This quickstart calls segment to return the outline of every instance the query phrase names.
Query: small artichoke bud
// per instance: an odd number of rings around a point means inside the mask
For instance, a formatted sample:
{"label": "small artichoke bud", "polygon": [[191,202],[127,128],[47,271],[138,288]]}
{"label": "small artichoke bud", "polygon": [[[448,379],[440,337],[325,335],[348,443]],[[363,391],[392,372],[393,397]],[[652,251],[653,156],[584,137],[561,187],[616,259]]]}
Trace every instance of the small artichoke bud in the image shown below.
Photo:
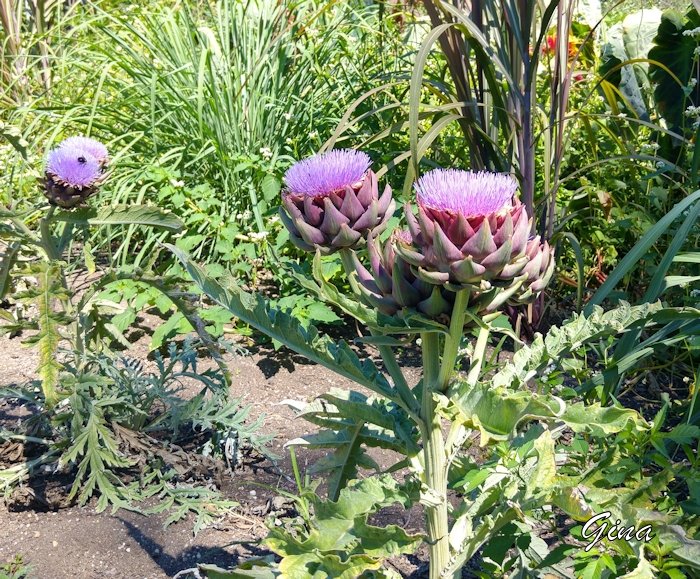
{"label": "small artichoke bud", "polygon": [[371,160],[365,153],[352,150],[334,150],[301,161],[289,168],[284,177],[286,189],[282,194],[281,219],[289,232],[290,240],[299,248],[305,251],[320,250],[323,255],[331,254],[342,248],[354,248],[363,244],[368,233],[377,234],[384,230],[395,209],[391,189],[388,185],[380,198],[375,174],[370,170]]}
{"label": "small artichoke bud", "polygon": [[554,256],[554,248],[549,246],[546,240],[540,245],[540,237],[538,236],[529,241],[526,253],[529,259],[528,263],[521,273],[520,276],[527,276],[522,285],[519,291],[514,294],[507,302],[512,305],[518,305],[530,303],[534,301],[538,295],[550,282],[554,272],[555,263]]}
{"label": "small artichoke bud", "polygon": [[87,199],[96,192],[104,180],[106,166],[108,162],[108,155],[106,147],[96,140],[84,137],[72,137],[63,141],[59,147],[48,152],[44,177],[41,181],[43,185],[43,192],[51,204],[66,209],[72,208],[84,204]]}
{"label": "small artichoke bud", "polygon": [[450,311],[452,305],[442,296],[442,289],[428,283],[415,276],[409,264],[394,251],[395,244],[410,244],[410,235],[408,231],[395,230],[384,245],[370,233],[368,240],[368,249],[370,260],[371,273],[355,258],[355,268],[358,277],[360,290],[365,300],[371,305],[387,315],[394,315],[404,308],[412,308],[430,317],[437,317]]}

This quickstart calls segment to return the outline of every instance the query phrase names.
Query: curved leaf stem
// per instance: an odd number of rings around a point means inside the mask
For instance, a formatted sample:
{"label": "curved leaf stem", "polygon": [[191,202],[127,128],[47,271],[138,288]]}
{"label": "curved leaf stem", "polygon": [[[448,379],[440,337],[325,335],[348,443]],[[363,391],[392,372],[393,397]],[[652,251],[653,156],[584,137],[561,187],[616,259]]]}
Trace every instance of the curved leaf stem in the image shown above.
{"label": "curved leaf stem", "polygon": [[470,296],[470,290],[464,289],[457,292],[451,318],[449,330],[449,334],[446,336],[442,362],[437,382],[437,389],[441,392],[445,392],[453,373],[462,337],[466,310]]}
{"label": "curved leaf stem", "polygon": [[487,327],[480,327],[478,336],[471,362],[470,368],[467,378],[467,384],[473,387],[477,383],[481,370],[485,356],[486,348],[488,344],[490,335],[490,329]]}

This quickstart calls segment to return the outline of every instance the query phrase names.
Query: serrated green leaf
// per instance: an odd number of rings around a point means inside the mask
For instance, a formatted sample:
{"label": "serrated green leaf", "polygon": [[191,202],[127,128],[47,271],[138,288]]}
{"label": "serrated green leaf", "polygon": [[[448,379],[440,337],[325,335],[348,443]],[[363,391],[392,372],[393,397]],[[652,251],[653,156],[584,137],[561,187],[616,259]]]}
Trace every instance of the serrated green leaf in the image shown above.
{"label": "serrated green leaf", "polygon": [[62,211],[54,215],[51,220],[86,226],[117,225],[134,225],[147,226],[176,232],[183,228],[183,223],[176,215],[166,212],[158,207],[143,205],[118,205],[98,208],[88,207],[70,211]]}
{"label": "serrated green leaf", "polygon": [[[279,568],[283,577],[305,579],[309,577],[354,578],[366,570],[378,569],[383,558],[398,554],[412,552],[422,540],[421,536],[408,535],[399,527],[391,525],[386,528],[375,527],[367,524],[368,517],[378,509],[399,502],[407,506],[409,499],[390,475],[384,475],[353,482],[341,491],[338,502],[320,499],[316,494],[308,498],[314,505],[314,515],[309,528],[294,534],[283,528],[273,526],[264,544],[283,558]],[[342,560],[338,555],[340,550],[347,552]]]}
{"label": "serrated green leaf", "polygon": [[493,377],[493,386],[518,387],[534,377],[552,361],[556,361],[578,349],[588,342],[595,341],[606,335],[613,335],[639,325],[643,325],[662,309],[661,302],[631,306],[624,301],[618,308],[606,312],[599,306],[594,307],[589,315],[575,314],[562,327],[552,327],[545,338],[538,334],[530,345],[523,347],[514,355],[513,360]]}
{"label": "serrated green leaf", "polygon": [[580,402],[568,406],[560,419],[576,433],[584,433],[599,437],[604,437],[614,433],[620,432],[626,429],[646,430],[650,427],[643,418],[634,410],[615,407],[603,407],[598,403],[587,404]]}
{"label": "serrated green leaf", "polygon": [[37,345],[39,358],[37,372],[42,382],[42,386],[47,406],[51,409],[58,401],[56,386],[58,382],[59,372],[63,367],[56,359],[59,344],[62,339],[59,328],[71,321],[64,312],[57,312],[53,310],[53,304],[57,299],[69,299],[70,294],[63,287],[61,282],[62,274],[60,266],[56,263],[49,264],[44,262],[35,265],[31,271],[36,277],[38,281],[37,287],[27,291],[20,299],[24,301],[33,301],[37,306],[39,314],[37,319],[39,330],[36,334],[23,342],[24,345]]}
{"label": "serrated green leaf", "polygon": [[453,420],[459,420],[468,428],[479,429],[481,434],[480,444],[484,446],[491,440],[506,440],[515,436],[518,426],[527,420],[552,419],[559,417],[566,409],[563,401],[553,396],[542,396],[526,391],[511,392],[503,388],[495,388],[482,384],[471,387],[464,381],[457,381],[452,386],[455,394],[451,396],[453,405],[459,411]]}
{"label": "serrated green leaf", "polygon": [[185,253],[173,246],[165,244],[182,263],[202,291],[218,304],[226,308],[241,320],[297,352],[343,376],[391,399],[396,399],[393,389],[385,378],[370,360],[361,363],[355,352],[343,341],[337,344],[327,336],[320,336],[317,329],[311,324],[306,331],[297,320],[282,312],[270,309],[265,299],[257,295],[247,293],[234,284],[223,286],[216,280],[207,274],[205,270],[191,261]]}

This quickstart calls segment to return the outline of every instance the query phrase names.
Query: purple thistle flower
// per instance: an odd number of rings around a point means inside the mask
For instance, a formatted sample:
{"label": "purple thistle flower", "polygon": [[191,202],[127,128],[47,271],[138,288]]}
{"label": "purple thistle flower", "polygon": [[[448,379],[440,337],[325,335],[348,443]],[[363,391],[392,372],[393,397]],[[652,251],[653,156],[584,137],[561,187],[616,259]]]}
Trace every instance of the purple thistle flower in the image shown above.
{"label": "purple thistle flower", "polygon": [[102,166],[106,165],[108,160],[108,151],[106,146],[95,139],[79,136],[73,136],[62,141],[59,146],[59,149],[69,148],[73,148],[89,154]]}
{"label": "purple thistle flower", "polygon": [[355,185],[362,181],[371,165],[371,158],[363,152],[354,150],[333,150],[328,152],[310,157],[294,164],[287,171],[284,178],[289,193],[303,195],[310,197],[322,197],[344,191],[346,187]]}
{"label": "purple thistle flower", "polygon": [[501,211],[509,206],[518,186],[517,181],[510,175],[482,171],[478,172],[465,171],[453,169],[435,169],[422,176],[415,185],[418,200],[425,207],[441,211],[448,211],[456,214],[460,213],[467,218],[484,216]]}
{"label": "purple thistle flower", "polygon": [[47,156],[46,171],[55,181],[64,185],[81,189],[94,186],[102,175],[102,169],[99,162],[94,156],[82,149],[68,145],[63,145],[57,149],[51,150]]}

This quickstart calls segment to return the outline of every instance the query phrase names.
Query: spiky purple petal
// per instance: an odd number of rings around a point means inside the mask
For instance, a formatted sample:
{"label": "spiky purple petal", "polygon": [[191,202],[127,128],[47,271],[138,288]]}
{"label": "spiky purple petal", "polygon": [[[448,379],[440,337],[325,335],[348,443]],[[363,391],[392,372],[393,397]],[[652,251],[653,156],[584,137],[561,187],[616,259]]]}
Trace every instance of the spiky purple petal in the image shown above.
{"label": "spiky purple petal", "polygon": [[362,181],[371,165],[371,158],[363,152],[352,150],[333,150],[328,152],[310,157],[294,164],[285,172],[284,181],[289,193],[306,195],[312,197],[326,196],[334,192],[345,191],[346,187],[354,185]]}
{"label": "spiky purple petal", "polygon": [[483,216],[500,211],[509,206],[518,186],[517,181],[510,175],[482,171],[478,172],[465,171],[453,169],[435,169],[423,175],[415,185],[418,200],[424,206],[431,209],[459,213],[468,218]]}

